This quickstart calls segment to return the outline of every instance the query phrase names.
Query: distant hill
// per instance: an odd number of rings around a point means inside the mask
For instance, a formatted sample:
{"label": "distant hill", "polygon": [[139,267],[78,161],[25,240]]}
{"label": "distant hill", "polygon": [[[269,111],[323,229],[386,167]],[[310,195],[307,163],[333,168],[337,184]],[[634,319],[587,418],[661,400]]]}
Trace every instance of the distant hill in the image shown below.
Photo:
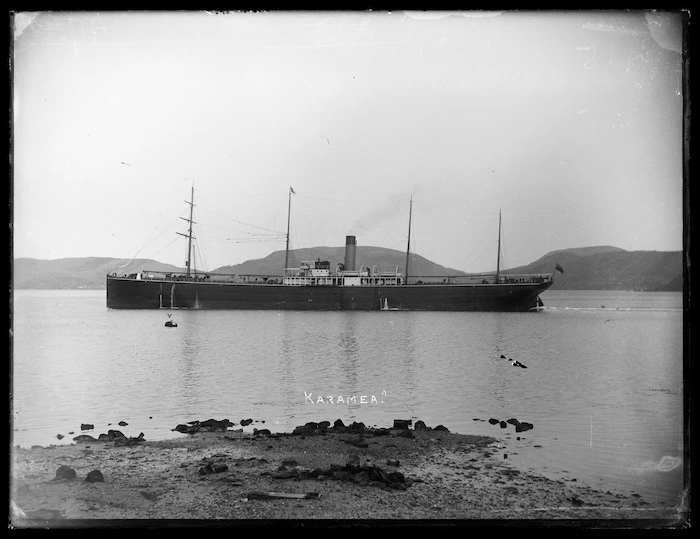
{"label": "distant hill", "polygon": [[[553,289],[598,290],[683,291],[683,252],[643,251],[629,251],[609,246],[595,246],[552,251],[529,265],[502,270],[502,274],[515,273],[548,274],[554,272],[557,263],[564,269],[563,273],[556,272]],[[144,269],[167,272],[180,272],[182,268],[148,259],[135,260],[90,257],[49,260],[22,258],[14,260],[13,285],[15,289],[105,289],[105,274],[115,272],[121,274],[135,273]],[[358,246],[356,253],[356,268],[377,266],[383,271],[392,271],[398,266],[405,267],[405,252],[378,247]],[[285,251],[276,251],[266,257],[216,269],[213,273],[280,275],[284,263]],[[344,260],[345,246],[307,248],[290,251],[290,266],[298,266],[300,261],[321,259],[329,261],[332,269]],[[439,265],[417,255],[411,255],[410,271],[413,276],[433,276],[466,275],[464,272]]]}
{"label": "distant hill", "polygon": [[545,256],[552,256],[557,255],[560,253],[567,253],[574,254],[580,256],[585,256],[604,253],[618,252],[628,252],[623,249],[617,247],[609,246],[592,246],[590,247],[586,247],[572,248],[553,251],[549,253]]}
{"label": "distant hill", "polygon": [[550,273],[558,264],[564,269],[564,273],[557,272],[552,289],[597,290],[679,291],[683,291],[683,257],[680,251],[667,252],[661,251],[627,251],[615,248],[597,248],[592,248],[561,250],[549,253],[538,260],[526,266],[511,269],[503,273]]}
{"label": "distant hill", "polygon": [[[394,271],[398,265],[403,269],[406,262],[406,256],[405,252],[385,248],[368,246],[357,246],[356,251],[356,260],[355,269],[359,270],[363,266],[371,268],[376,265],[381,271]],[[251,260],[237,265],[227,266],[218,269],[211,273],[260,274],[279,275],[285,260],[285,250],[274,252],[262,259]],[[296,267],[303,261],[313,261],[318,259],[330,262],[331,269],[335,270],[338,263],[344,262],[345,246],[341,247],[319,247],[290,250],[289,266]],[[465,272],[445,267],[430,261],[421,256],[412,254],[409,268],[411,274],[429,276],[466,275]]]}
{"label": "distant hill", "polygon": [[87,257],[83,258],[68,258],[52,260],[41,260],[30,258],[21,258],[15,259],[13,267],[13,287],[19,289],[105,289],[106,273],[114,273],[125,274],[148,269],[156,271],[182,271],[182,268],[148,259],[138,259],[132,260],[101,257]]}

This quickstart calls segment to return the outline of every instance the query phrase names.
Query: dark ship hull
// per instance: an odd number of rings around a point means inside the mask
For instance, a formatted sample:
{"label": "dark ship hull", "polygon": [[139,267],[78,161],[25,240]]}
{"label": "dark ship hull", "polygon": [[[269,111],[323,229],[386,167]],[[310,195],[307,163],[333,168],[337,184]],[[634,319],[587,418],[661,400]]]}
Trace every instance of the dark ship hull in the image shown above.
{"label": "dark ship hull", "polygon": [[154,280],[107,276],[107,307],[117,309],[200,309],[259,310],[356,310],[363,311],[386,310],[427,311],[527,311],[542,305],[538,296],[552,285],[551,277],[534,278],[528,283],[470,284],[416,284],[385,286],[376,285],[350,286],[294,286],[279,284],[223,283],[200,281]]}

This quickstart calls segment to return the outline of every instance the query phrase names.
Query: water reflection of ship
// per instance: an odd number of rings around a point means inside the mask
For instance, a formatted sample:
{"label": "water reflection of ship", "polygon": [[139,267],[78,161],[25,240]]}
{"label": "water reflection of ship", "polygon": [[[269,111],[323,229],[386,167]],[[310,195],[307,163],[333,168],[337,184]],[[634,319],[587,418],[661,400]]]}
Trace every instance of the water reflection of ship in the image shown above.
{"label": "water reflection of ship", "polygon": [[344,318],[343,329],[339,332],[338,351],[341,359],[342,373],[345,384],[345,390],[348,394],[352,394],[357,391],[358,379],[358,374],[361,369],[361,364],[360,349],[358,341],[357,319],[355,315],[348,313]]}

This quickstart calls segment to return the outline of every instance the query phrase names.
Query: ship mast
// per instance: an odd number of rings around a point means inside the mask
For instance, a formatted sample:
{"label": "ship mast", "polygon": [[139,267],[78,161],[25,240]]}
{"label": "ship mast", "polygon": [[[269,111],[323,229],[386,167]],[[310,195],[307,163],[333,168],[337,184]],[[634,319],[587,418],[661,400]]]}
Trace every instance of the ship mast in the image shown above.
{"label": "ship mast", "polygon": [[193,235],[192,237],[193,213],[193,209],[194,205],[193,201],[194,195],[194,185],[192,185],[191,192],[191,201],[184,201],[190,205],[190,215],[189,219],[183,217],[179,217],[189,223],[189,229],[188,234],[184,234],[179,232],[176,233],[188,238],[188,247],[186,263],[186,276],[189,277],[191,270],[191,261],[192,243]]}
{"label": "ship mast", "polygon": [[411,232],[412,208],[412,195],[410,199],[409,214],[408,237],[407,249],[406,253],[405,272],[404,284],[408,284],[409,268],[408,269],[409,263],[410,244]]}
{"label": "ship mast", "polygon": [[498,249],[497,260],[496,281],[497,285],[500,281],[500,266],[501,244],[501,211],[499,208],[499,218],[498,241]]}
{"label": "ship mast", "polygon": [[288,266],[289,254],[289,249],[290,227],[291,205],[291,194],[295,193],[292,187],[290,185],[289,196],[288,194],[289,199],[288,204],[288,217],[287,228],[286,241],[285,260],[285,264],[283,270],[283,275],[284,275]]}

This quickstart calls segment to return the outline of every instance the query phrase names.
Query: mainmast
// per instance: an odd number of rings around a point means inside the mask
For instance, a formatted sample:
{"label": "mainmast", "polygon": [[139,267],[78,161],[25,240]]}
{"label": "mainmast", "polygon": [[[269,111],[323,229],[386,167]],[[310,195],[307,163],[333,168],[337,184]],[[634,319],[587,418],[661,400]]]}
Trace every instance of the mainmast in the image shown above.
{"label": "mainmast", "polygon": [[192,237],[193,213],[193,209],[194,185],[192,185],[191,192],[191,201],[184,201],[190,205],[190,214],[189,219],[183,217],[179,217],[189,223],[189,229],[188,234],[184,234],[179,232],[176,233],[188,238],[188,248],[186,262],[186,276],[189,277],[191,272],[191,261],[192,243],[193,235]]}
{"label": "mainmast", "polygon": [[283,276],[288,266],[289,254],[289,249],[290,227],[291,205],[291,195],[296,193],[290,185],[288,207],[288,218],[286,240],[285,263],[283,270]]}
{"label": "mainmast", "polygon": [[499,217],[498,240],[498,249],[497,260],[496,281],[497,285],[500,281],[500,266],[501,244],[501,211],[499,208]]}
{"label": "mainmast", "polygon": [[405,269],[404,284],[408,284],[409,268],[409,261],[410,245],[411,231],[412,209],[412,194],[410,199],[409,214],[408,237],[406,256]]}

